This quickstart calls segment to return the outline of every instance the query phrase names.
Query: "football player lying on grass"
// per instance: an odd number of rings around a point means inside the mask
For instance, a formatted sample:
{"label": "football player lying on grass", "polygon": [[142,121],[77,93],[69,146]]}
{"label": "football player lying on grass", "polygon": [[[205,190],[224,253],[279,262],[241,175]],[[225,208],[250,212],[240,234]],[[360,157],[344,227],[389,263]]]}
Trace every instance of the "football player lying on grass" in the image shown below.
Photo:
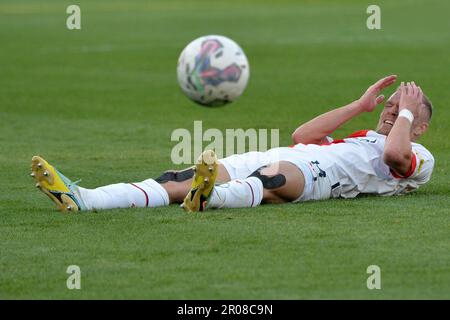
{"label": "football player lying on grass", "polygon": [[364,112],[372,112],[384,99],[381,90],[393,84],[397,77],[393,74],[380,80],[373,85],[357,100],[347,105],[321,115],[297,128],[292,135],[294,146],[274,148],[264,152],[250,152],[217,160],[213,150],[204,151],[195,166],[181,171],[167,171],[156,179],[150,179],[137,183],[118,183],[94,189],[87,189],[77,186],[38,155],[32,158],[32,176],[36,181],[36,186],[53,200],[61,211],[93,210],[135,207],[158,207],[180,202],[186,211],[203,211],[210,208],[231,208],[254,207],[264,203],[278,203],[307,201],[340,197],[351,198],[361,193],[388,196],[406,193],[429,181],[434,165],[434,159],[431,153],[416,141],[428,128],[432,112],[431,102],[414,82],[402,83],[398,89],[387,101],[380,115],[376,130],[366,130],[358,131],[341,140],[333,140],[328,136],[346,122]]}

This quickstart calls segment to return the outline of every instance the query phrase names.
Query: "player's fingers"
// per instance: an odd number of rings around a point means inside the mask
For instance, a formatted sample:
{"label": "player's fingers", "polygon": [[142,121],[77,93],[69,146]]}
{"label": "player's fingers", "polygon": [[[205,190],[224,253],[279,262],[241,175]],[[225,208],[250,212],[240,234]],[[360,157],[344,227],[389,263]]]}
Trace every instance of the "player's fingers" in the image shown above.
{"label": "player's fingers", "polygon": [[423,94],[419,86],[416,85],[416,96],[419,98],[421,98]]}
{"label": "player's fingers", "polygon": [[384,83],[382,88],[380,89],[383,89],[390,86],[394,83],[395,83],[396,80],[394,79],[395,80],[391,80]]}
{"label": "player's fingers", "polygon": [[381,89],[386,78],[381,78],[383,79],[380,79],[376,82],[370,87],[373,90],[379,90]]}
{"label": "player's fingers", "polygon": [[406,87],[406,93],[407,95],[411,95],[412,94],[412,90],[411,83],[409,82],[407,82]]}
{"label": "player's fingers", "polygon": [[401,96],[405,94],[405,85],[403,81],[402,81],[399,88],[400,94]]}
{"label": "player's fingers", "polygon": [[421,102],[423,98],[423,92],[421,88],[420,87],[419,85],[418,87],[418,97],[420,100]]}
{"label": "player's fingers", "polygon": [[418,90],[416,85],[414,81],[411,82],[412,91],[412,95],[415,97],[417,97],[418,93]]}
{"label": "player's fingers", "polygon": [[376,98],[376,103],[377,105],[383,102],[385,98],[385,96],[383,95],[381,95]]}
{"label": "player's fingers", "polygon": [[384,78],[382,79],[387,82],[394,81],[397,79],[397,75],[390,75]]}
{"label": "player's fingers", "polygon": [[391,75],[377,81],[374,86],[378,89],[380,90],[392,84],[396,81],[397,77],[397,75]]}

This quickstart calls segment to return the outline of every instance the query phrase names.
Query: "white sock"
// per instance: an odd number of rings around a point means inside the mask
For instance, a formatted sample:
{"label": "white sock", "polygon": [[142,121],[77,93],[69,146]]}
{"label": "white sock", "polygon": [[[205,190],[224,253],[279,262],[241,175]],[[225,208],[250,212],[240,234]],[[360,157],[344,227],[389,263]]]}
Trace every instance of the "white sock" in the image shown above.
{"label": "white sock", "polygon": [[261,180],[255,177],[249,177],[243,180],[239,179],[233,180],[227,183],[215,186],[212,194],[207,204],[207,208],[232,208],[253,207],[257,206],[261,203],[263,196],[263,186]]}
{"label": "white sock", "polygon": [[93,189],[87,189],[79,187],[80,195],[88,210],[110,209],[117,208],[144,207],[156,207],[169,205],[169,197],[166,190],[158,183],[152,179],[148,179],[139,183],[121,183],[109,185]]}

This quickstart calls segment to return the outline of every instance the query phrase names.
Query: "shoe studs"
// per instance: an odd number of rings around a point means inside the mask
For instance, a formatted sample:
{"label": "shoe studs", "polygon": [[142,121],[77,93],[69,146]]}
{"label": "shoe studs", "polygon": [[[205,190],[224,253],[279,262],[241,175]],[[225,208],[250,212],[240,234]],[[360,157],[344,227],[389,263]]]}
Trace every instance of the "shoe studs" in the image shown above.
{"label": "shoe studs", "polygon": [[67,205],[66,209],[69,211],[72,211],[72,206],[71,205]]}
{"label": "shoe studs", "polygon": [[47,177],[49,176],[49,172],[47,170],[43,172],[43,175]]}
{"label": "shoe studs", "polygon": [[42,163],[38,163],[37,166],[38,168],[42,168]]}
{"label": "shoe studs", "polygon": [[204,182],[207,183],[209,182],[209,178],[204,178]]}
{"label": "shoe studs", "polygon": [[40,188],[40,184],[38,183],[36,183],[35,186],[36,188]]}
{"label": "shoe studs", "polygon": [[35,177],[35,173],[33,172],[29,175],[33,178]]}
{"label": "shoe studs", "polygon": [[209,166],[208,168],[209,172],[212,172],[213,170],[213,166]]}

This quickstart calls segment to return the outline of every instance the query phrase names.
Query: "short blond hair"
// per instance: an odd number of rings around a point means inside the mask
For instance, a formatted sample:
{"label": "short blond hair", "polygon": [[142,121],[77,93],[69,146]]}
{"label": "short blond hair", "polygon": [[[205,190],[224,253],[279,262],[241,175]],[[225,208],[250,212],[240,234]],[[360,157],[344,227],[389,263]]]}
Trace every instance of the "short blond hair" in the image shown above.
{"label": "short blond hair", "polygon": [[422,102],[425,107],[425,109],[427,112],[427,122],[430,122],[432,116],[433,110],[433,106],[431,101],[424,93],[423,95]]}

